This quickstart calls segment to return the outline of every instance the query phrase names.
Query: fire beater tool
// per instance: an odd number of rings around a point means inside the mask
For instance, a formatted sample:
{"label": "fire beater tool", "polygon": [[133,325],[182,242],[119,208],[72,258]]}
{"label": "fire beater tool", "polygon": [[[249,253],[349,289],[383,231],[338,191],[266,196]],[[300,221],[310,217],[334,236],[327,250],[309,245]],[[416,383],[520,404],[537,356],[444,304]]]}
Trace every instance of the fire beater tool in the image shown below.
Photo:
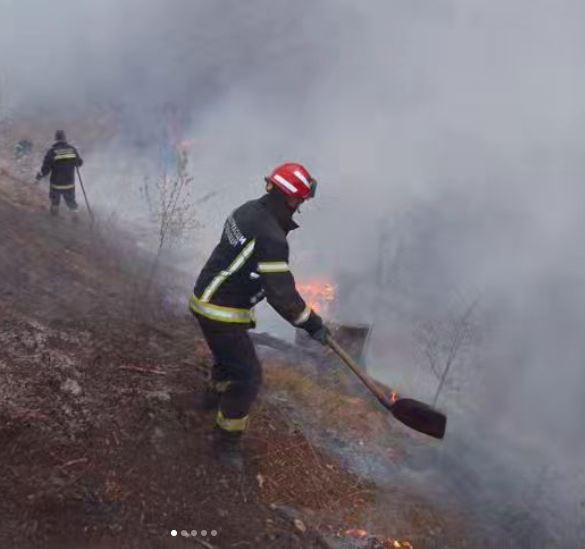
{"label": "fire beater tool", "polygon": [[76,170],[77,174],[84,197],[85,201],[92,223],[94,222],[94,218],[86,193],[81,176],[79,169],[76,166]]}
{"label": "fire beater tool", "polygon": [[366,375],[344,349],[329,335],[327,339],[327,344],[353,372],[388,411],[399,421],[412,429],[438,439],[443,439],[445,432],[447,419],[445,415],[431,406],[414,399],[401,397],[394,391],[387,397],[374,383],[370,377]]}

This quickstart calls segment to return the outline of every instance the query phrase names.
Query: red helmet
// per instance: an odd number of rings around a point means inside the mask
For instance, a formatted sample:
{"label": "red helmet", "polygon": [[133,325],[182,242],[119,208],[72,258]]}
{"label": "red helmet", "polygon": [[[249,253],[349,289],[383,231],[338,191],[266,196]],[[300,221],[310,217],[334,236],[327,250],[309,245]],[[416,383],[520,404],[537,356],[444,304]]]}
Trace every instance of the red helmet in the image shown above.
{"label": "red helmet", "polygon": [[300,164],[296,163],[285,163],[275,168],[270,175],[265,178],[267,182],[271,183],[277,187],[287,196],[300,198],[304,200],[314,197],[316,192],[317,182],[311,176],[306,168]]}

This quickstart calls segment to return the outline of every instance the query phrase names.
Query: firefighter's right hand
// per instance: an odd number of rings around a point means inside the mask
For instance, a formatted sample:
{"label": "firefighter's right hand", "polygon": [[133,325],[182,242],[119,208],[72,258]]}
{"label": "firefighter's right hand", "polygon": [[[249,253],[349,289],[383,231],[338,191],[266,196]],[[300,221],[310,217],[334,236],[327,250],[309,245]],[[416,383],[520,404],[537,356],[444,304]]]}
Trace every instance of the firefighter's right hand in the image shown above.
{"label": "firefighter's right hand", "polygon": [[317,341],[323,345],[326,345],[328,336],[330,336],[331,333],[328,327],[323,324],[319,329],[309,334],[311,338]]}
{"label": "firefighter's right hand", "polygon": [[42,178],[43,176],[41,172],[38,172],[35,177],[35,182],[38,184]]}
{"label": "firefighter's right hand", "polygon": [[330,333],[329,329],[324,325],[322,318],[318,314],[311,310],[309,317],[305,323],[299,326],[307,332],[311,338],[319,342],[324,345],[327,343],[327,337]]}

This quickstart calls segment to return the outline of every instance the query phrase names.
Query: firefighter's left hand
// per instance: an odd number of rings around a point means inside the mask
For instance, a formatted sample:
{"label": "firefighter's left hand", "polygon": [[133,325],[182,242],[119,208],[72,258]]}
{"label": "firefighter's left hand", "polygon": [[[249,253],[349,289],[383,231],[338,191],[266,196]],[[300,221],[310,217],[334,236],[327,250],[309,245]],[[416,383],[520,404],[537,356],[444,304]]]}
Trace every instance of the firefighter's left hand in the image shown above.
{"label": "firefighter's left hand", "polygon": [[38,172],[35,177],[36,184],[37,183],[39,183],[43,176],[41,173],[42,172]]}
{"label": "firefighter's left hand", "polygon": [[310,333],[310,335],[313,339],[317,341],[323,345],[327,345],[327,338],[331,333],[328,327],[324,325],[322,325],[319,329],[312,333]]}

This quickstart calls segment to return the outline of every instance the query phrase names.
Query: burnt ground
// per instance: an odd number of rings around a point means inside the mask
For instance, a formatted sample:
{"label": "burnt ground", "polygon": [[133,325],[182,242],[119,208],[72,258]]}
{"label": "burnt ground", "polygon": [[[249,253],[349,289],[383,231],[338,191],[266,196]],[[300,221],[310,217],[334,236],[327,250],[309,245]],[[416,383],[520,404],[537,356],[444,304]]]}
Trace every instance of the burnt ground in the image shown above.
{"label": "burnt ground", "polygon": [[[166,308],[165,293],[181,275],[161,266],[153,284],[148,282],[153,260],[138,250],[131,236],[107,223],[73,223],[65,216],[55,220],[48,216],[44,191],[13,178],[6,171],[0,175],[0,518],[0,547],[5,548],[322,547],[465,547],[455,519],[417,495],[380,488],[368,475],[356,473],[324,444],[315,443],[328,437],[356,441],[355,452],[393,462],[400,461],[404,446],[423,443],[389,422],[385,414],[343,377],[316,375],[317,358],[279,351],[265,353],[266,382],[245,443],[246,467],[242,474],[224,468],[213,458],[208,439],[214,416],[195,407],[210,362],[208,352],[193,320],[187,313]],[[344,535],[348,528],[365,528],[379,537],[356,533]]]}

